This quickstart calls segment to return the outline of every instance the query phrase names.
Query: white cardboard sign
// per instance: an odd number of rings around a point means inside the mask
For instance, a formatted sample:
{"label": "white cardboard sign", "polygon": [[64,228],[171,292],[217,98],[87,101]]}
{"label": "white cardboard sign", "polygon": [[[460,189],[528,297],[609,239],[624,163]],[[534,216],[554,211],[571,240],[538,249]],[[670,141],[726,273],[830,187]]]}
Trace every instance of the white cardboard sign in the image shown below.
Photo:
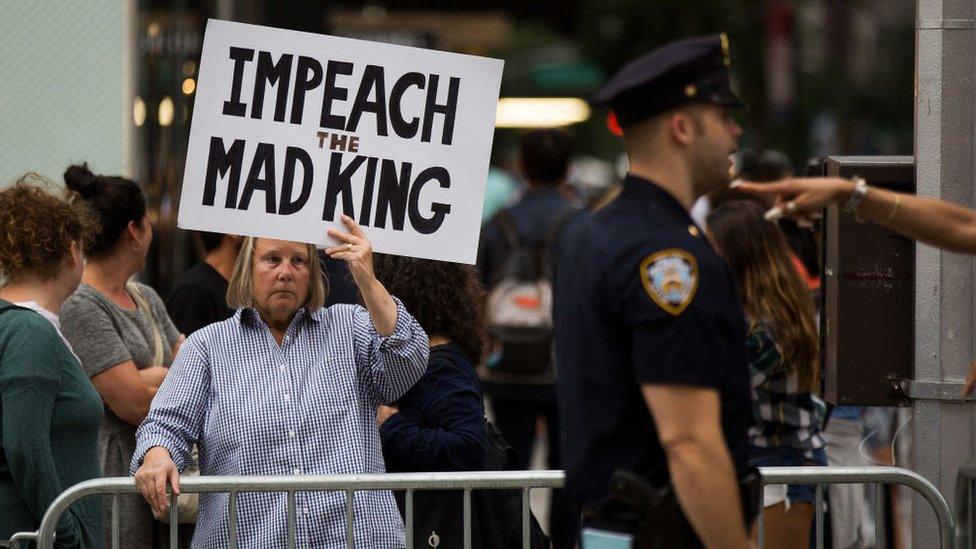
{"label": "white cardboard sign", "polygon": [[496,108],[503,65],[501,60],[221,21],[209,20],[206,30],[188,147],[178,222],[180,228],[309,242],[332,245],[325,229],[339,226],[343,211],[358,221],[379,252],[467,263],[475,263]]}

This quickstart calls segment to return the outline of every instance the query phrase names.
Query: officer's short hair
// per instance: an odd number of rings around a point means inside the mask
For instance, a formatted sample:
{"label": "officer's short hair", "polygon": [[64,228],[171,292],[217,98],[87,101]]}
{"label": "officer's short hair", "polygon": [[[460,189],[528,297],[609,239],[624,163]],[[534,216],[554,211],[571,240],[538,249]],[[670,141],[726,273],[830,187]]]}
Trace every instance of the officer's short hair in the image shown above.
{"label": "officer's short hair", "polygon": [[524,176],[533,183],[560,184],[566,177],[573,148],[572,137],[568,132],[558,129],[537,129],[522,135],[519,146],[519,157]]}

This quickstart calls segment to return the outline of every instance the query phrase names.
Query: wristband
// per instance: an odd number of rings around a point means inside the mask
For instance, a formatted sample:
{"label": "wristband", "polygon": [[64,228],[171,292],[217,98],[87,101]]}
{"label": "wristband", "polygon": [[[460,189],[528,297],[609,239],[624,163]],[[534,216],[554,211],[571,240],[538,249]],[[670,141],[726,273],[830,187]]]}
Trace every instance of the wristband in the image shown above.
{"label": "wristband", "polygon": [[866,181],[862,177],[854,176],[851,179],[855,185],[854,189],[850,197],[843,206],[843,210],[854,215],[855,219],[859,222],[863,222],[863,219],[859,217],[857,212],[858,208],[866,196],[868,188]]}

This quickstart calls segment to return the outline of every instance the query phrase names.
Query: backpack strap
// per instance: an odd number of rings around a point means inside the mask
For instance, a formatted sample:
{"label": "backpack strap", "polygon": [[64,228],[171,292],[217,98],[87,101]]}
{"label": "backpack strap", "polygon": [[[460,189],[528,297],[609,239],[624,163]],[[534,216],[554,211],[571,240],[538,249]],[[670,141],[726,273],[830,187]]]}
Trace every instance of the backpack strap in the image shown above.
{"label": "backpack strap", "polygon": [[494,218],[494,223],[501,233],[506,242],[510,251],[519,249],[522,245],[518,233],[514,217],[509,209],[506,208],[498,212]]}
{"label": "backpack strap", "polygon": [[549,248],[563,227],[569,220],[574,215],[578,212],[578,208],[570,204],[566,204],[557,214],[554,218],[551,224],[543,242],[545,248]]}

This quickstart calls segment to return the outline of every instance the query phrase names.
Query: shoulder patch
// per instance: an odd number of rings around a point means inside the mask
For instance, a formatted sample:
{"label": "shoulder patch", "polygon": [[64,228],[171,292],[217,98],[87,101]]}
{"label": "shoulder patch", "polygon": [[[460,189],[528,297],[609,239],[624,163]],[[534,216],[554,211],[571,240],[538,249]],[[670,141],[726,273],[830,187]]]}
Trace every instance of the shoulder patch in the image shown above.
{"label": "shoulder patch", "polygon": [[644,259],[640,265],[639,272],[644,289],[655,303],[672,315],[677,316],[691,303],[697,290],[699,275],[696,258],[686,250],[670,248],[652,254]]}

